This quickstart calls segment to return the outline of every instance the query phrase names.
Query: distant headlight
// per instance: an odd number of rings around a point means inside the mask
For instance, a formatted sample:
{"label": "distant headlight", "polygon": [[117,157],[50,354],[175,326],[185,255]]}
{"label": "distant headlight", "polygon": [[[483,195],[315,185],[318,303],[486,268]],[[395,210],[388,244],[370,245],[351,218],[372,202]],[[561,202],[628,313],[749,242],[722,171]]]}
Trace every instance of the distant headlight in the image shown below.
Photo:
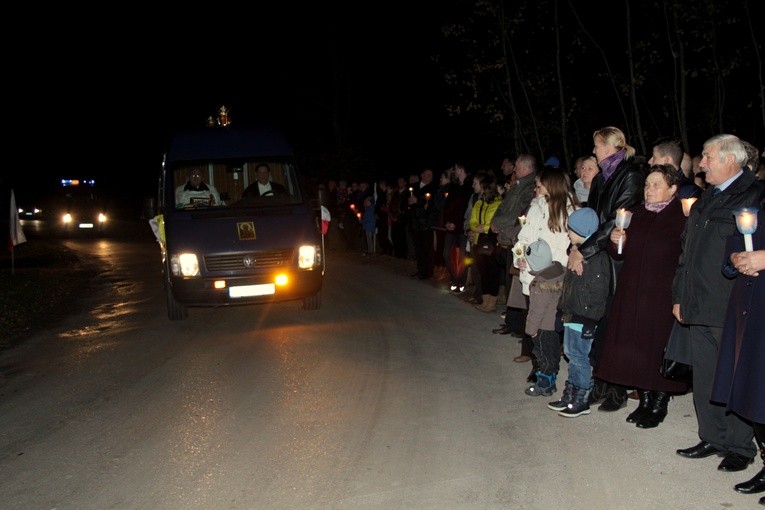
{"label": "distant headlight", "polygon": [[180,254],[175,254],[171,256],[170,263],[171,273],[176,276],[197,276],[200,274],[198,260],[196,254],[190,253],[184,253]]}
{"label": "distant headlight", "polygon": [[63,223],[67,224],[71,223],[73,219],[70,213],[65,213],[62,218]]}
{"label": "distant headlight", "polygon": [[105,223],[107,219],[106,215],[102,213],[99,213],[98,218],[98,222],[101,223]]}
{"label": "distant headlight", "polygon": [[298,267],[302,269],[307,269],[312,268],[317,266],[319,262],[318,257],[319,250],[317,246],[311,245],[304,245],[299,247],[298,262]]}

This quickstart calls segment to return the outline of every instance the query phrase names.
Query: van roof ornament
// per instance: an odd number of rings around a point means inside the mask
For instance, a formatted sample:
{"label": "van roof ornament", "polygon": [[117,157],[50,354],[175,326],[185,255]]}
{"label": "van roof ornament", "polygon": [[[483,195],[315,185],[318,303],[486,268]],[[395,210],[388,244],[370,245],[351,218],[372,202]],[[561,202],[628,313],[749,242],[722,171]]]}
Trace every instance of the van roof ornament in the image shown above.
{"label": "van roof ornament", "polygon": [[225,127],[230,125],[231,123],[229,115],[229,108],[222,104],[218,110],[217,117],[209,116],[208,115],[206,123],[207,127],[214,127],[218,126]]}
{"label": "van roof ornament", "polygon": [[228,108],[223,104],[218,111],[218,125],[222,126],[226,126],[230,125],[229,112]]}

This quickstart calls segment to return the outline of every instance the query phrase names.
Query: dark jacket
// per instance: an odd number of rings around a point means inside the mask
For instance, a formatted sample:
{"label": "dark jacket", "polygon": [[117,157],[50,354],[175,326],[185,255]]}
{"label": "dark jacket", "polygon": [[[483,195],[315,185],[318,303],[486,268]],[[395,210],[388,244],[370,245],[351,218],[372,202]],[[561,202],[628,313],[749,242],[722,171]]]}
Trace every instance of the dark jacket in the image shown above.
{"label": "dark jacket", "polygon": [[471,184],[472,182],[472,177],[468,176],[462,184],[458,182],[451,183],[449,191],[445,201],[442,215],[443,223],[454,223],[455,229],[450,233],[459,234],[464,234],[464,220],[469,201],[473,192]]}
{"label": "dark jacket", "polygon": [[[579,248],[585,260],[596,254],[605,250],[609,241],[610,234],[615,222],[617,210],[623,208],[627,209],[642,202],[643,198],[645,178],[644,167],[633,159],[626,159],[621,162],[608,180],[604,182],[603,172],[598,173],[593,180],[588,199],[588,206],[597,212],[600,222],[597,232],[588,238]],[[620,263],[612,261],[611,266],[611,295],[615,290],[617,273]]]}
{"label": "dark jacket", "polygon": [[420,187],[415,185],[412,194],[417,198],[417,202],[410,207],[412,222],[412,229],[418,231],[426,231],[434,226],[438,213],[435,203],[436,194],[438,190],[438,184],[434,181]]}
{"label": "dark jacket", "polygon": [[583,323],[591,321],[598,321],[604,316],[609,290],[610,268],[609,257],[605,251],[600,251],[584,261],[584,268],[582,276],[573,271],[566,271],[563,284],[563,289],[558,308],[561,313],[563,322],[570,322]]}
{"label": "dark jacket", "polygon": [[[758,277],[742,275],[730,264],[730,253],[744,251],[744,236],[737,232],[728,239],[724,257],[723,273],[734,279],[734,285],[729,299],[715,373],[715,379],[710,400],[727,404],[728,409],[749,420],[759,423],[765,423],[765,326],[765,316],[762,312],[765,308],[765,271],[759,271]],[[758,216],[758,228],[752,235],[753,250],[765,250],[765,211],[760,209]]]}
{"label": "dark jacket", "polygon": [[532,173],[519,179],[504,195],[502,202],[496,212],[491,222],[491,226],[498,230],[498,242],[503,245],[511,246],[515,243],[518,232],[520,228],[518,217],[524,214],[534,196],[536,173]]}
{"label": "dark jacket", "polygon": [[714,186],[710,186],[694,204],[685,225],[681,239],[683,250],[674,278],[672,288],[673,304],[680,304],[680,314],[685,325],[699,325],[722,327],[729,296],[734,282],[724,277],[719,267],[724,256],[726,239],[737,231],[732,210],[748,206],[758,206],[761,199],[762,189],[751,172],[744,169],[741,175],[722,192],[713,198]]}

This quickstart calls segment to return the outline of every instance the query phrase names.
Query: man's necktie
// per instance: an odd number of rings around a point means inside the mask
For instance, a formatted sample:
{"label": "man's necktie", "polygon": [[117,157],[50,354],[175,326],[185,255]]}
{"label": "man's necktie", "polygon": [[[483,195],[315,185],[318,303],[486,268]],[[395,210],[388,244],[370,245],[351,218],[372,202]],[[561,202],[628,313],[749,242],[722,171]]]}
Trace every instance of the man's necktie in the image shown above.
{"label": "man's necktie", "polygon": [[722,191],[719,187],[715,187],[713,191],[712,196],[713,198],[717,196]]}

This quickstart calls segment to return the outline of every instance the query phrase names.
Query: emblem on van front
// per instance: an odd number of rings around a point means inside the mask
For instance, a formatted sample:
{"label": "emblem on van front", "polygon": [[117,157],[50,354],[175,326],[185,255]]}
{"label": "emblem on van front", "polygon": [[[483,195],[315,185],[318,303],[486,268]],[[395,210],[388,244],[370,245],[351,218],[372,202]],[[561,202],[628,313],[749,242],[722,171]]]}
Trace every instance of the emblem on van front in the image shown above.
{"label": "emblem on van front", "polygon": [[243,265],[247,268],[251,268],[255,264],[256,260],[254,257],[250,256],[245,256],[243,259]]}
{"label": "emblem on van front", "polygon": [[239,240],[252,240],[256,239],[256,233],[253,222],[238,222],[237,225],[238,236]]}

